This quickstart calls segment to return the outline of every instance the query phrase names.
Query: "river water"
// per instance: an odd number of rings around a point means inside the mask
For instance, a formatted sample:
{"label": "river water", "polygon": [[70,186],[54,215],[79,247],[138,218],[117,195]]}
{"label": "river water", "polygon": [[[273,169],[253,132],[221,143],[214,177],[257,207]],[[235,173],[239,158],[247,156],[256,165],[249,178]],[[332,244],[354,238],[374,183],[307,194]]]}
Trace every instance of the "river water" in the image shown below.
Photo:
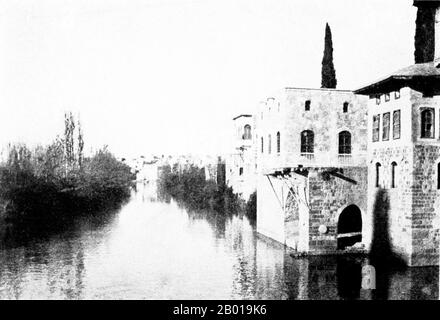
{"label": "river water", "polygon": [[361,267],[369,263],[363,258],[346,258],[326,257],[292,258],[284,248],[258,235],[253,225],[244,217],[189,212],[172,201],[168,203],[157,200],[154,188],[139,185],[129,202],[117,211],[93,218],[82,218],[62,231],[46,233],[30,237],[3,237],[0,249],[0,299],[439,299],[439,268],[412,268],[401,270],[376,270],[376,290],[362,289]]}

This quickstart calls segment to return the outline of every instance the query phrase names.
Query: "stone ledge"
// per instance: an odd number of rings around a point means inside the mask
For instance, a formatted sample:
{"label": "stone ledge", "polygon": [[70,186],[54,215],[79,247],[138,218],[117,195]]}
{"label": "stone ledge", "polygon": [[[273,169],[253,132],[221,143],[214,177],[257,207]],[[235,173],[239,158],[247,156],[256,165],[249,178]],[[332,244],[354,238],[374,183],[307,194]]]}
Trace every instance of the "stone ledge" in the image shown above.
{"label": "stone ledge", "polygon": [[368,255],[368,251],[364,249],[354,249],[350,250],[330,250],[322,251],[300,252],[291,252],[290,255],[294,258],[312,256],[336,256],[353,255],[360,256],[358,255],[364,256]]}

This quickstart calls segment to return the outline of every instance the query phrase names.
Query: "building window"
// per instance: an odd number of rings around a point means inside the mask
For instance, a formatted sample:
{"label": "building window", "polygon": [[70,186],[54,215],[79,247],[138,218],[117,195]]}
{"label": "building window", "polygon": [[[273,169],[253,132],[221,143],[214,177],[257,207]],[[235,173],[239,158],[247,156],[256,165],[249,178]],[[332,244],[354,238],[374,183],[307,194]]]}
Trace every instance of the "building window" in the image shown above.
{"label": "building window", "polygon": [[268,154],[271,154],[271,135],[268,135]]}
{"label": "building window", "polygon": [[379,133],[380,127],[379,129],[380,121],[380,115],[377,115],[373,116],[373,142],[375,142],[379,141]]}
{"label": "building window", "polygon": [[339,133],[339,154],[351,154],[351,135],[348,131],[344,131]]}
{"label": "building window", "polygon": [[243,140],[251,140],[252,138],[251,130],[251,126],[249,125],[245,125],[244,128]]}
{"label": "building window", "polygon": [[380,185],[380,169],[381,165],[380,163],[376,163],[376,180],[375,185],[377,189]]}
{"label": "building window", "polygon": [[280,132],[277,132],[277,153],[280,153],[281,144],[280,137]]}
{"label": "building window", "polygon": [[387,141],[389,140],[390,130],[390,113],[386,113],[384,114],[383,115],[383,124],[382,139],[383,141]]}
{"label": "building window", "polygon": [[243,167],[240,167],[239,170],[239,175],[242,176],[243,174],[243,169],[244,171]]}
{"label": "building window", "polygon": [[343,113],[347,113],[348,111],[349,103],[348,102],[344,102],[343,107]]}
{"label": "building window", "polygon": [[434,120],[434,110],[432,109],[424,109],[421,113],[421,138],[434,138],[434,126],[433,128]]}
{"label": "building window", "polygon": [[437,189],[440,190],[440,162],[437,166]]}
{"label": "building window", "polygon": [[305,102],[305,111],[310,111],[311,103],[311,102],[312,101],[308,100],[306,101]]}
{"label": "building window", "polygon": [[394,92],[394,96],[396,100],[400,98],[400,90],[398,90]]}
{"label": "building window", "polygon": [[389,102],[390,100],[390,93],[386,93],[385,96],[385,102]]}
{"label": "building window", "polygon": [[307,130],[306,130],[301,133],[301,153],[314,153],[314,135],[313,131]]}
{"label": "building window", "polygon": [[396,162],[392,162],[391,167],[391,188],[395,188],[396,186],[396,181],[395,183],[396,177],[396,170],[397,164]]}
{"label": "building window", "polygon": [[400,139],[400,134],[401,128],[400,130],[401,124],[400,125],[401,120],[400,115],[400,110],[397,110],[393,112],[393,139]]}
{"label": "building window", "polygon": [[261,138],[261,152],[263,155],[264,151],[264,140],[262,136]]}
{"label": "building window", "polygon": [[381,101],[381,96],[380,95],[376,95],[376,104],[379,105],[380,105]]}

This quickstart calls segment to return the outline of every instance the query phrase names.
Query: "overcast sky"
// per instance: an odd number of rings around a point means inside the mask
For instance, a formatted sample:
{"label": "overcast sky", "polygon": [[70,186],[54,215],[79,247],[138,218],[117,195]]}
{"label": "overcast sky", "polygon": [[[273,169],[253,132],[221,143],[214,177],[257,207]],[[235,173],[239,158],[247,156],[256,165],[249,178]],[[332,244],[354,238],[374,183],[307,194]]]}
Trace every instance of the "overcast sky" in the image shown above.
{"label": "overcast sky", "polygon": [[70,110],[79,113],[84,127],[87,149],[107,144],[119,156],[130,156],[152,153],[220,153],[229,151],[232,117],[243,112],[251,112],[259,101],[286,86],[319,87],[324,40],[325,23],[329,22],[333,34],[335,66],[339,89],[354,89],[397,69],[413,63],[413,43],[416,11],[411,0],[104,0],[0,0],[0,143],[4,145],[9,142],[46,143],[63,130],[63,111]]}

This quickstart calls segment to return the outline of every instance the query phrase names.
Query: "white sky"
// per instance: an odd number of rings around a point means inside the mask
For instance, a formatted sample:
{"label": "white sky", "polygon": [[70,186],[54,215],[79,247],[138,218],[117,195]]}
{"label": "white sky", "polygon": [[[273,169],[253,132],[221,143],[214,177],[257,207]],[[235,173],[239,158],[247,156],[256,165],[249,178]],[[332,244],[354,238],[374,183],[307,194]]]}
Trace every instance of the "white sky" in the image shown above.
{"label": "white sky", "polygon": [[413,63],[413,44],[416,10],[410,0],[120,0],[0,0],[0,145],[15,141],[31,143],[46,143],[63,130],[63,111],[70,110],[79,113],[83,124],[87,149],[107,144],[119,157],[153,153],[207,153],[228,152],[233,116],[253,109],[259,101],[285,86],[319,87],[324,40],[325,22],[329,22],[333,32],[334,59],[339,89],[353,89],[395,70]]}

